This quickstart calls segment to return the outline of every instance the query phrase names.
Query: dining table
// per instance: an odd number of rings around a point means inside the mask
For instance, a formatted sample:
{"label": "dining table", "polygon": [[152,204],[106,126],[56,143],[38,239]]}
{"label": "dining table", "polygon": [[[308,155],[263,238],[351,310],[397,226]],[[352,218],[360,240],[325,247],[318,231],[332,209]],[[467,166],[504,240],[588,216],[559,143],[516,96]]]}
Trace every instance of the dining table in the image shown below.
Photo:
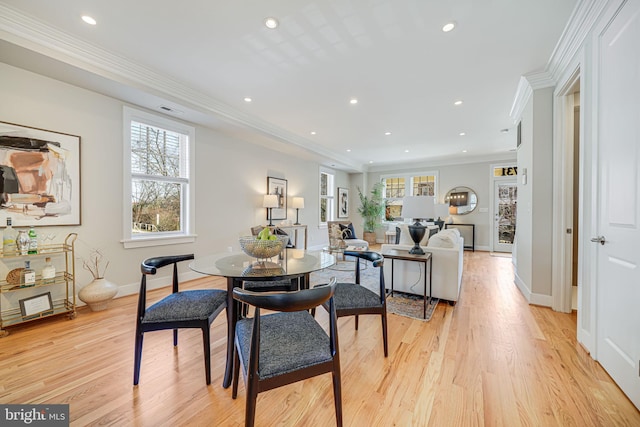
{"label": "dining table", "polygon": [[279,255],[269,259],[258,260],[242,252],[224,252],[196,258],[188,265],[193,271],[207,275],[225,277],[227,285],[227,347],[225,372],[222,387],[227,388],[231,385],[233,366],[233,354],[236,324],[241,314],[240,305],[233,297],[233,288],[243,286],[244,281],[264,281],[287,280],[297,281],[299,289],[304,289],[310,287],[310,273],[332,266],[336,263],[336,256],[321,250],[309,250],[286,248]]}

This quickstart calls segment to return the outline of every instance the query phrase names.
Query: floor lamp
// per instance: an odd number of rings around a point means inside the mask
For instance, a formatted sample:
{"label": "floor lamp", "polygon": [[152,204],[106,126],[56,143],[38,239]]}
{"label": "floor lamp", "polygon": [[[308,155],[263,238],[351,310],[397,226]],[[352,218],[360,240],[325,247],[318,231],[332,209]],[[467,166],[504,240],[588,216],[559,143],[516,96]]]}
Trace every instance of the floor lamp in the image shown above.
{"label": "floor lamp", "polygon": [[433,218],[435,211],[435,198],[430,196],[412,196],[403,198],[402,212],[402,216],[405,220],[410,218],[415,220],[414,224],[408,226],[409,234],[415,244],[409,251],[410,254],[422,255],[426,252],[420,247],[420,243],[426,232],[426,227],[420,223],[420,219],[426,219]]}
{"label": "floor lamp", "polygon": [[267,218],[268,216],[269,222],[268,226],[273,226],[272,219],[272,209],[275,208],[279,207],[278,199],[278,195],[273,194],[273,195],[268,194],[264,196],[263,205],[263,207],[268,209]]}
{"label": "floor lamp", "polygon": [[305,208],[304,207],[304,198],[302,197],[293,197],[292,202],[292,207],[296,209],[296,221],[293,225],[300,225],[299,219],[298,214],[299,216],[299,209]]}

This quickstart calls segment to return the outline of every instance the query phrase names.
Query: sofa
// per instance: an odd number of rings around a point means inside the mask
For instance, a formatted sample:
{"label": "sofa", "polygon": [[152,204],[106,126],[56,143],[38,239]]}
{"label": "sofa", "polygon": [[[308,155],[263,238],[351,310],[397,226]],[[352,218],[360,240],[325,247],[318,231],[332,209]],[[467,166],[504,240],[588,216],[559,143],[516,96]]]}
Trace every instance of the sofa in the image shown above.
{"label": "sofa", "polygon": [[[429,233],[426,234],[420,245],[423,250],[432,254],[432,289],[433,297],[448,301],[453,305],[459,298],[463,268],[464,240],[456,229],[447,229],[439,232],[429,237]],[[424,271],[424,263],[408,261],[394,260],[394,291],[398,291],[418,295],[423,295]],[[389,249],[409,250],[415,245],[409,236],[407,225],[403,224],[399,227],[400,235],[396,240],[398,244],[382,244],[381,249],[382,254]],[[386,287],[390,289],[392,269],[389,260],[384,270]]]}
{"label": "sofa", "polygon": [[337,246],[341,248],[345,248],[349,246],[353,246],[368,249],[369,245],[366,240],[358,239],[354,229],[353,224],[349,221],[329,221],[327,222],[329,237],[329,243],[330,247]]}

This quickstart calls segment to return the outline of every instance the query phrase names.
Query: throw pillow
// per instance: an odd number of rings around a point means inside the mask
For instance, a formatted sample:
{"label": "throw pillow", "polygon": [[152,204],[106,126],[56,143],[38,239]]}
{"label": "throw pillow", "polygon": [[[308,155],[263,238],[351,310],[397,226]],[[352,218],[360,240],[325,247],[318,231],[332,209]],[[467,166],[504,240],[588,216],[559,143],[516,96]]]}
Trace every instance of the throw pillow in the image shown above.
{"label": "throw pillow", "polygon": [[351,231],[347,225],[339,224],[343,240],[344,239],[351,239],[353,238],[351,232]]}
{"label": "throw pillow", "polygon": [[399,224],[400,232],[399,244],[404,245],[409,245],[413,246],[415,244],[414,243],[409,234],[408,225],[408,224]]}
{"label": "throw pillow", "polygon": [[444,230],[436,234],[429,239],[428,246],[431,247],[454,248],[458,245],[459,237],[459,233],[456,233],[454,230],[450,229],[448,230]]}
{"label": "throw pillow", "polygon": [[357,239],[356,233],[354,227],[352,223],[349,223],[348,227],[351,233],[351,238],[353,239]]}
{"label": "throw pillow", "polygon": [[343,239],[357,239],[356,233],[352,223],[350,223],[347,225],[339,224],[343,237]]}

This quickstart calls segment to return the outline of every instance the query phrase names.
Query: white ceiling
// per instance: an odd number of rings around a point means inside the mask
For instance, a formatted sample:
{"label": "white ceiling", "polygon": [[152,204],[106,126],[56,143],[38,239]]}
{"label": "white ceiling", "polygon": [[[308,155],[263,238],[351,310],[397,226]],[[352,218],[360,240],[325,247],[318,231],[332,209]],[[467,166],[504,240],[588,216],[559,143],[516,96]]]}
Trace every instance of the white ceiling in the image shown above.
{"label": "white ceiling", "polygon": [[[402,163],[503,156],[515,148],[514,124],[509,115],[521,75],[544,70],[578,0],[315,0],[239,0],[233,1],[99,0],[0,0],[0,60],[157,110],[162,104],[178,111],[171,114],[295,154],[318,159],[321,163],[352,171],[385,168]],[[270,31],[262,23],[270,15],[279,18],[280,27]],[[88,13],[99,23],[90,27],[79,18]],[[451,20],[458,26],[447,34],[440,28]],[[354,106],[348,102],[354,97],[360,101]]]}

